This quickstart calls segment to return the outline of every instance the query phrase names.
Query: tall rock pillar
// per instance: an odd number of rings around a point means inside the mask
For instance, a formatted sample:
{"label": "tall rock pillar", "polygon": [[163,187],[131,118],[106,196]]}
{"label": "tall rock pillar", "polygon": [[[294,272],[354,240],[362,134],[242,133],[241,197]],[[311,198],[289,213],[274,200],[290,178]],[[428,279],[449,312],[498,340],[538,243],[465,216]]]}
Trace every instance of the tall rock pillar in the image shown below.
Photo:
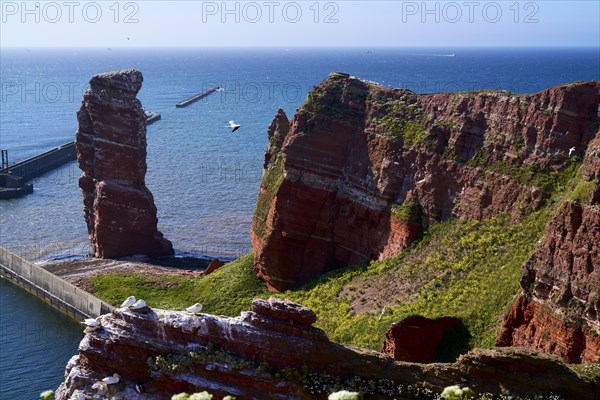
{"label": "tall rock pillar", "polygon": [[77,114],[78,128],[76,135],[76,147],[78,163],[83,172],[78,182],[83,193],[84,215],[88,230],[90,243],[90,255],[102,258],[116,258],[137,254],[161,256],[174,254],[172,245],[157,229],[157,212],[152,194],[145,185],[146,163],[146,118],[140,102],[136,97],[144,78],[139,70],[124,70],[95,75],[90,82],[90,87],[84,95],[82,106]]}

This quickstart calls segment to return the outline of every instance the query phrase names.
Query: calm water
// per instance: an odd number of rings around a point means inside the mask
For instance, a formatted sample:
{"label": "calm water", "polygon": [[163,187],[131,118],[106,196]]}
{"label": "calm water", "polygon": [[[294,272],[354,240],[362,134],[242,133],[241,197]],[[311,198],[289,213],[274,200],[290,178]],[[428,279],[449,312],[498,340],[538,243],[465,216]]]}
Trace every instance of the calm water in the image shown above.
{"label": "calm water", "polygon": [[39,393],[44,390],[57,388],[63,378],[65,365],[72,355],[76,354],[78,344],[83,336],[83,326],[60,313],[19,287],[0,278],[0,383],[0,399],[5,400],[21,399],[26,400],[39,398]]}
{"label": "calm water", "polygon": [[[36,50],[14,49],[1,51],[0,147],[8,149],[10,160],[15,162],[71,140],[76,127],[75,115],[90,77],[95,73],[131,67],[140,69],[144,75],[144,84],[139,96],[145,108],[162,114],[162,120],[148,127],[148,165],[147,184],[154,195],[159,214],[159,229],[172,241],[177,252],[233,257],[246,253],[250,249],[249,230],[261,176],[263,151],[267,144],[266,129],[279,106],[291,116],[305,98],[307,91],[333,71],[342,71],[389,86],[404,87],[420,93],[485,89],[504,89],[519,93],[535,92],[553,85],[578,80],[600,79],[599,50],[504,50],[462,49],[406,50],[397,49],[327,50],[285,49],[225,51],[196,49],[174,50]],[[81,195],[77,186],[78,168],[73,163],[35,180],[33,194],[21,199],[0,202],[0,244],[30,259],[41,261],[85,253],[87,236],[83,220]],[[18,355],[19,347],[2,340],[0,369],[4,372],[8,364],[20,377],[14,383],[32,385],[25,375],[41,354],[30,350]],[[6,300],[0,309],[0,324],[14,326],[31,320],[29,315],[42,314],[63,321],[36,304]],[[174,104],[213,85],[226,89],[184,109],[175,109]],[[64,359],[48,358],[57,369],[46,368],[48,380],[59,382],[67,355],[76,353],[75,342],[68,341]],[[233,135],[223,126],[232,118],[243,127]],[[453,53],[455,57],[426,55]],[[34,392],[48,387],[37,383]],[[2,296],[9,290],[3,283]]]}

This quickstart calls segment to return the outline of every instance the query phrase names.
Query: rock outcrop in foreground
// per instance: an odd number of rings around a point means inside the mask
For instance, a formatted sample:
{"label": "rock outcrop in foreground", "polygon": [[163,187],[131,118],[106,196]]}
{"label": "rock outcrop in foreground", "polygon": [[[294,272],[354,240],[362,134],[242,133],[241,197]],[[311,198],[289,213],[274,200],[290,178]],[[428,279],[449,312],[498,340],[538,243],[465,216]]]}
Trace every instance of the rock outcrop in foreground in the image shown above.
{"label": "rock outcrop in foreground", "polygon": [[265,159],[265,171],[251,230],[256,272],[271,289],[282,291],[296,287],[340,266],[395,256],[416,239],[423,228],[434,222],[453,217],[471,220],[481,220],[502,213],[511,215],[513,221],[541,207],[552,193],[550,173],[565,170],[575,157],[582,158],[599,129],[600,82],[576,83],[554,87],[532,95],[514,95],[504,92],[454,93],[419,95],[407,90],[385,88],[342,74],[334,74],[310,92],[306,102],[291,120],[280,110],[269,128],[269,145]]}
{"label": "rock outcrop in foreground", "polygon": [[541,241],[533,255],[523,268],[521,280],[522,293],[518,296],[505,320],[497,342],[498,346],[526,346],[557,355],[571,363],[600,363],[600,195],[600,131],[587,148],[581,169],[581,180],[573,196],[579,196],[579,199],[565,201],[556,209],[551,220],[546,227]]}
{"label": "rock outcrop in foreground", "polygon": [[141,72],[134,70],[127,70],[95,75],[90,82],[90,87],[84,95],[83,103],[77,115],[79,125],[76,134],[76,146],[78,163],[83,172],[78,182],[83,193],[84,215],[88,230],[90,243],[90,255],[102,258],[116,258],[137,254],[160,256],[173,254],[172,244],[157,229],[157,212],[152,194],[145,185],[146,163],[146,118],[140,102],[136,96],[142,85],[143,78]]}
{"label": "rock outcrop in foreground", "polygon": [[[254,300],[251,310],[235,318],[171,311],[145,309],[140,312],[119,309],[98,318],[100,327],[86,328],[86,334],[79,347],[79,353],[70,360],[66,369],[65,381],[57,391],[57,400],[83,396],[88,400],[113,399],[143,400],[168,399],[174,393],[206,390],[218,396],[230,394],[240,399],[323,399],[338,384],[343,388],[361,387],[367,394],[367,398],[402,398],[399,387],[407,394],[418,388],[429,391],[432,397],[446,386],[457,384],[470,387],[481,393],[525,395],[554,394],[573,400],[594,398],[600,395],[598,386],[580,377],[555,358],[528,350],[510,349],[477,350],[463,356],[454,364],[419,364],[398,362],[380,353],[346,347],[329,341],[323,331],[312,326],[317,317],[311,310],[285,299]],[[121,376],[119,384],[107,386],[98,382],[101,378],[115,373]],[[139,394],[134,387],[141,384],[145,393]]]}

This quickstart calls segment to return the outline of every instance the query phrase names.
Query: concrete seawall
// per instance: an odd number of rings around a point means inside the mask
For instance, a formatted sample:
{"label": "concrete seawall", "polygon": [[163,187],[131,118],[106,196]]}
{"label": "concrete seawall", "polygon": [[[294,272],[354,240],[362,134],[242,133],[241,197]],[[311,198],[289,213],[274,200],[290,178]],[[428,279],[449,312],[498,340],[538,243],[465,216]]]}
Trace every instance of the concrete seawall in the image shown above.
{"label": "concrete seawall", "polygon": [[110,312],[114,307],[59,277],[5,249],[0,246],[0,274],[14,283],[24,288],[56,309],[76,319],[94,318],[100,315]]}
{"label": "concrete seawall", "polygon": [[197,101],[206,97],[220,89],[219,87],[215,87],[206,91],[193,96],[183,101],[176,104],[177,109],[178,108],[182,108],[187,106]]}
{"label": "concrete seawall", "polygon": [[0,169],[0,199],[9,199],[22,196],[33,192],[33,185],[27,182],[67,163],[76,160],[76,154],[74,142],[70,142],[10,166],[6,168]]}
{"label": "concrete seawall", "polygon": [[68,162],[76,160],[76,155],[74,142],[70,142],[15,164],[11,166],[5,171],[17,176],[21,177],[24,181],[28,181],[36,177],[38,177]]}

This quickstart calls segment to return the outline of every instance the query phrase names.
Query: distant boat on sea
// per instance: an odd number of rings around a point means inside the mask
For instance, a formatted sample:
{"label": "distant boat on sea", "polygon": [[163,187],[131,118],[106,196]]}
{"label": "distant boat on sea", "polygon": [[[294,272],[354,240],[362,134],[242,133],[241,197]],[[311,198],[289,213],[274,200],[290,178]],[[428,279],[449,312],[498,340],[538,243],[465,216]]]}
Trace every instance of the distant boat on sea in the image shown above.
{"label": "distant boat on sea", "polygon": [[455,53],[448,54],[432,53],[401,53],[399,54],[410,56],[419,56],[438,57],[454,57],[455,55]]}

